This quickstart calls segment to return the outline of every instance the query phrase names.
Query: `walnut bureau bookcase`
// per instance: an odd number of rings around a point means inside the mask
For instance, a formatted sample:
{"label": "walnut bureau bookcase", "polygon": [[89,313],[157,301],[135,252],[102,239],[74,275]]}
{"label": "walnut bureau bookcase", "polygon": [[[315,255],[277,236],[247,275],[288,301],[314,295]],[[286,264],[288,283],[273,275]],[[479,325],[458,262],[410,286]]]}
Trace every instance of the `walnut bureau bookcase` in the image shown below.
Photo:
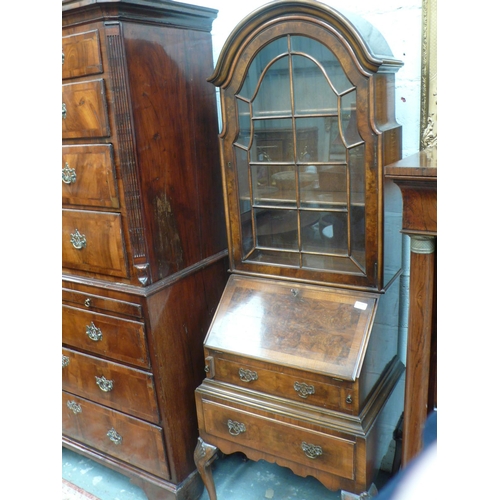
{"label": "walnut bureau bookcase", "polygon": [[216,10],[163,0],[62,0],[62,243],[63,445],[128,476],[145,491],[149,499],[195,499],[204,488],[191,454],[198,436],[194,391],[203,379],[203,341],[227,280],[227,245],[217,135],[216,89],[205,78],[212,70],[211,27]]}
{"label": "walnut bureau bookcase", "polygon": [[381,34],[363,19],[348,15],[316,1],[279,0],[265,5],[242,20],[227,39],[209,81],[220,88],[223,127],[219,137],[231,274],[204,342],[206,378],[195,391],[200,438],[193,454],[211,500],[217,499],[210,466],[220,450],[224,453],[243,452],[252,460],[264,459],[290,468],[296,475],[312,475],[330,489],[341,490],[345,499],[373,493],[373,482],[402,411],[403,399],[395,390],[405,369],[398,356],[398,310],[400,297],[402,201],[398,187],[384,179],[383,166],[401,159],[401,127],[394,118],[395,74],[403,63],[395,58]]}

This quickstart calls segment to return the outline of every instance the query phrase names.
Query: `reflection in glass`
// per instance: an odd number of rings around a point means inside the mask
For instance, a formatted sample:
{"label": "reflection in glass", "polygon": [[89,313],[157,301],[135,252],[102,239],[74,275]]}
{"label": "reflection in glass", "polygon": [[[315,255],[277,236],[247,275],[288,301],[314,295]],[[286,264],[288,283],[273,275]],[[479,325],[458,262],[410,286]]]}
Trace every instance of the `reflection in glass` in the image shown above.
{"label": "reflection in glass", "polygon": [[291,249],[298,250],[298,233],[297,214],[295,210],[256,209],[255,211],[257,246],[281,249]]}
{"label": "reflection in glass", "polygon": [[237,98],[238,114],[238,122],[239,128],[238,143],[244,147],[248,147],[250,142],[251,135],[250,104],[247,102]]}
{"label": "reflection in glass", "polygon": [[293,126],[292,119],[288,119],[258,120],[253,121],[254,134],[251,149],[251,162],[294,162],[294,145]]}

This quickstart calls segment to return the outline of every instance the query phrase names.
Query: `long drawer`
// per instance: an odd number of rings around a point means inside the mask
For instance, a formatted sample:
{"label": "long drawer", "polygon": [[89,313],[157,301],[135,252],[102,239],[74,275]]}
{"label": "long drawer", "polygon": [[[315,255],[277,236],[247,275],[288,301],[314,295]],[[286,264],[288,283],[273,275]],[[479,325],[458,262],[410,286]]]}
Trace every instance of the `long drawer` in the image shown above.
{"label": "long drawer", "polygon": [[63,267],[77,270],[86,271],[120,277],[128,276],[121,215],[116,213],[63,209],[62,214],[62,259]]}
{"label": "long drawer", "polygon": [[[355,382],[338,381],[326,376],[319,380],[312,380],[307,377],[308,373],[284,373],[284,367],[276,366],[269,363],[265,366],[257,361],[249,359],[232,360],[224,359],[230,355],[209,351],[212,355],[207,360],[207,365],[210,369],[213,363],[213,372],[209,369],[208,376],[214,374],[214,379],[265,393],[288,398],[292,400],[305,402],[333,410],[339,410],[347,414],[352,414],[358,410],[358,394]],[[290,368],[290,372],[296,371]]]}
{"label": "long drawer", "polygon": [[62,338],[64,343],[70,346],[126,363],[132,364],[146,369],[150,367],[144,324],[140,322],[128,320],[62,305]]}
{"label": "long drawer", "polygon": [[63,391],[62,398],[62,422],[63,434],[67,436],[119,459],[166,479],[170,478],[161,428],[119,412],[102,406]]}
{"label": "long drawer", "polygon": [[105,84],[103,79],[65,84],[62,87],[62,139],[81,138],[104,137],[110,136],[110,129],[105,91]]}
{"label": "long drawer", "polygon": [[154,423],[159,423],[159,416],[152,374],[148,372],[98,358],[71,350],[63,348],[62,375],[62,388],[67,391]]}
{"label": "long drawer", "polygon": [[92,311],[97,311],[107,313],[115,313],[128,316],[139,319],[143,318],[142,305],[134,303],[102,296],[91,293],[87,293],[69,289],[63,288],[62,293],[62,298],[63,302],[85,307]]}
{"label": "long drawer", "polygon": [[202,415],[204,433],[259,451],[263,450],[267,453],[279,457],[285,456],[289,460],[325,472],[331,473],[350,480],[354,479],[356,442],[323,433],[300,427],[300,422],[285,422],[247,411],[211,401],[203,397],[201,401],[201,408],[198,408],[198,415]]}
{"label": "long drawer", "polygon": [[112,208],[119,208],[119,201],[113,157],[113,147],[109,144],[99,145],[83,145],[63,146],[62,151],[62,203],[69,205],[83,205],[91,207]]}

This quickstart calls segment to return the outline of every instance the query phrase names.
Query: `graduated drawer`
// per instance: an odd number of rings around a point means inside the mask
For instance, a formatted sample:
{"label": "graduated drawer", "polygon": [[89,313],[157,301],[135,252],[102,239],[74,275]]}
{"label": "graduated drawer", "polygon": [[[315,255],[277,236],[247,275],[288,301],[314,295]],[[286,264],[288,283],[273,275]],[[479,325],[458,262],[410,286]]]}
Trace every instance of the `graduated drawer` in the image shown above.
{"label": "graduated drawer", "polygon": [[[312,430],[300,427],[300,422],[289,421],[285,423],[268,417],[201,398],[204,431],[210,435],[262,452],[286,459],[324,472],[331,473],[350,480],[354,478],[355,448],[355,442]],[[200,416],[200,407],[198,411]]]}
{"label": "graduated drawer", "polygon": [[106,137],[110,135],[110,131],[106,100],[104,79],[62,85],[62,139],[77,138]]}
{"label": "graduated drawer", "polygon": [[73,347],[111,358],[117,361],[132,364],[144,368],[150,368],[148,352],[146,343],[145,328],[144,323],[128,320],[62,305],[62,335],[63,343]]}
{"label": "graduated drawer", "polygon": [[121,215],[116,213],[64,209],[62,215],[62,259],[63,267],[120,277],[128,277],[122,227]]}
{"label": "graduated drawer", "polygon": [[98,295],[78,291],[70,289],[63,288],[62,293],[62,301],[74,304],[78,306],[83,306],[92,311],[97,311],[121,314],[141,319],[143,316],[141,305],[130,302],[115,299]]}
{"label": "graduated drawer", "polygon": [[106,208],[119,208],[119,204],[112,145],[104,145],[62,146],[62,203],[69,205],[82,205]]}
{"label": "graduated drawer", "polygon": [[119,364],[67,349],[63,348],[62,388],[67,391],[132,415],[159,424],[158,410],[152,374],[148,372]]}
{"label": "graduated drawer", "polygon": [[168,479],[170,475],[167,463],[161,428],[129,416],[67,393],[63,391],[62,396],[62,424],[63,434],[125,462],[138,467],[163,478]]}
{"label": "graduated drawer", "polygon": [[[267,364],[265,368],[255,360],[242,359],[241,361],[229,360],[214,352],[212,356],[206,357],[208,377],[214,374],[213,379],[229,383],[261,392],[291,399],[334,410],[339,410],[350,415],[357,406],[357,391],[353,390],[352,383],[339,380],[335,381],[330,377],[325,377],[321,380],[312,380],[307,377],[307,373],[298,372],[294,374],[284,373],[284,368]],[[213,365],[213,372],[209,369]]]}
{"label": "graduated drawer", "polygon": [[62,78],[64,79],[102,73],[103,69],[98,30],[74,34],[62,37]]}

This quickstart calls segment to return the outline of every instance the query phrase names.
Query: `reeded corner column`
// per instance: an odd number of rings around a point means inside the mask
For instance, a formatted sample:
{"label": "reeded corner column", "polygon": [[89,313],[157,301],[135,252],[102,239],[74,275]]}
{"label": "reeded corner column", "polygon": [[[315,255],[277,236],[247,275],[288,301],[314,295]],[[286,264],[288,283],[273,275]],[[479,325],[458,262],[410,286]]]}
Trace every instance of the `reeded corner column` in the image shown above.
{"label": "reeded corner column", "polygon": [[411,252],[410,263],[410,292],[406,376],[403,430],[404,439],[402,445],[402,464],[403,468],[415,456],[422,450],[422,433],[428,415],[429,387],[433,322],[436,236],[410,235],[411,239],[410,248]]}

